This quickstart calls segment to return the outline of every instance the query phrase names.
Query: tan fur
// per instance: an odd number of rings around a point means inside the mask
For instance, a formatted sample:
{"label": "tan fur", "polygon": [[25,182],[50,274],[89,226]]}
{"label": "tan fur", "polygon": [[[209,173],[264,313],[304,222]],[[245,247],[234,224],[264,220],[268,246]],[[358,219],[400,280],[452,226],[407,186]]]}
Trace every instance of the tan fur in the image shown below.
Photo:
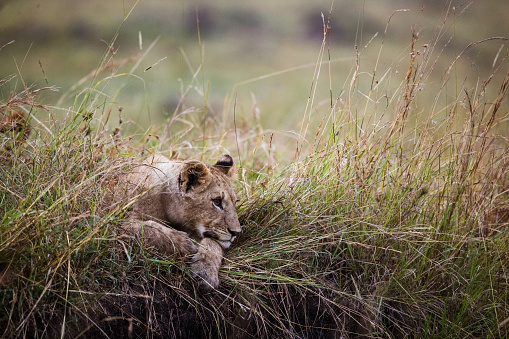
{"label": "tan fur", "polygon": [[154,155],[132,170],[126,178],[128,196],[134,197],[143,192],[142,196],[134,201],[131,213],[126,222],[126,229],[133,233],[147,246],[155,247],[159,252],[166,254],[179,254],[183,256],[191,256],[190,267],[194,275],[199,278],[199,284],[204,289],[216,288],[219,284],[218,274],[224,249],[228,248],[241,230],[236,211],[236,196],[232,188],[233,164],[231,157],[225,155],[213,166],[194,160],[182,161],[169,159],[161,155]]}

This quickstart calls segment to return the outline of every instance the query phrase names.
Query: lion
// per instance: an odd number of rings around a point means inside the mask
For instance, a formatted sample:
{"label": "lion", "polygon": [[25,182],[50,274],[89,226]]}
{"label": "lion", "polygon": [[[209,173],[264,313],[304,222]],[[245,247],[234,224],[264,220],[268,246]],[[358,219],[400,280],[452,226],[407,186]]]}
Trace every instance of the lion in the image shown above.
{"label": "lion", "polygon": [[218,274],[224,250],[228,249],[241,232],[241,228],[236,211],[237,199],[232,185],[235,171],[233,160],[230,155],[222,155],[215,165],[208,165],[196,160],[171,160],[159,154],[150,157],[130,172],[126,177],[128,194],[133,200],[132,208],[123,228],[138,238],[144,246],[152,247],[162,254],[187,256],[191,258],[189,262],[191,273],[197,279],[200,289],[207,291],[219,287]]}

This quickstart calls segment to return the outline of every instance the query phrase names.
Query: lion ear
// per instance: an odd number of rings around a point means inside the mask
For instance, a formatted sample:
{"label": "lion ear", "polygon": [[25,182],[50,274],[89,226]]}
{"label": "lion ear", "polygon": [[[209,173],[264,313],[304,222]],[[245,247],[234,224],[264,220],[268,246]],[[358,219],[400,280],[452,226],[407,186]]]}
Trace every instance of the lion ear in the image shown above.
{"label": "lion ear", "polygon": [[209,185],[211,178],[210,172],[206,165],[199,161],[193,160],[185,161],[179,179],[179,184],[182,191],[187,193],[191,190],[202,191]]}
{"label": "lion ear", "polygon": [[215,165],[213,165],[215,168],[219,170],[226,175],[231,178],[235,175],[235,169],[233,160],[231,156],[227,154],[223,154],[218,160]]}

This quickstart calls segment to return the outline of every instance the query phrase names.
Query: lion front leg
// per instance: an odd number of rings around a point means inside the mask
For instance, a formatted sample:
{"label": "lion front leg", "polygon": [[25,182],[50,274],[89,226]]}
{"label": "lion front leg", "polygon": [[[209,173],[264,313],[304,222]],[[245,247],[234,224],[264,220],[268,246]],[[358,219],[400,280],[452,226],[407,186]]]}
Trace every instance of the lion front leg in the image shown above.
{"label": "lion front leg", "polygon": [[219,278],[218,276],[219,270],[223,256],[223,249],[217,242],[210,238],[204,238],[198,246],[198,252],[193,257],[190,262],[190,266],[193,276],[198,278],[198,286],[203,291],[209,291],[218,287],[219,285]]}
{"label": "lion front leg", "polygon": [[175,254],[179,254],[183,256],[188,255],[195,255],[198,251],[199,245],[189,237],[187,233],[168,227],[160,223],[153,221],[140,221],[134,220],[127,223],[127,228],[142,241],[145,246],[154,247],[159,253],[170,255]]}

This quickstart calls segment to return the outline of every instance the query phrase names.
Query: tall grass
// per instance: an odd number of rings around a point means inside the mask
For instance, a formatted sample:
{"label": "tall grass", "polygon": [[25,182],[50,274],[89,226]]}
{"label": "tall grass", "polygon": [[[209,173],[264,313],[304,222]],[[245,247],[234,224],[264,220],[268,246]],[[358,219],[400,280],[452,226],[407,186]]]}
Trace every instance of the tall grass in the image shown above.
{"label": "tall grass", "polygon": [[[457,82],[454,59],[438,85],[427,83],[437,56],[438,40],[422,45],[414,31],[410,42],[407,73],[398,76],[384,70],[365,70],[356,62],[342,95],[334,101],[307,148],[301,138],[296,152],[277,153],[260,124],[210,134],[219,124],[206,116],[206,108],[182,107],[164,128],[152,130],[134,140],[121,132],[124,122],[110,130],[102,123],[117,113],[95,81],[61,124],[31,121],[36,135],[25,144],[11,143],[10,155],[0,162],[0,209],[2,217],[0,235],[0,321],[3,337],[210,337],[347,338],[360,336],[386,338],[507,338],[509,330],[509,191],[507,129],[507,93],[509,82],[507,47],[477,89],[462,88],[452,97],[446,92],[449,81]],[[244,230],[236,245],[226,253],[220,276],[221,287],[206,296],[195,290],[186,265],[177,257],[165,257],[141,249],[114,231],[130,207],[123,202],[105,200],[106,191],[115,184],[116,178],[149,152],[162,151],[212,160],[225,147],[242,160],[237,187],[242,199],[238,211]],[[427,88],[436,98],[422,108],[416,104]],[[303,132],[312,114],[312,100],[303,120]],[[21,101],[10,106],[33,106],[36,102]],[[317,66],[321,65],[326,46],[325,39]],[[287,165],[274,168],[275,158]]]}

